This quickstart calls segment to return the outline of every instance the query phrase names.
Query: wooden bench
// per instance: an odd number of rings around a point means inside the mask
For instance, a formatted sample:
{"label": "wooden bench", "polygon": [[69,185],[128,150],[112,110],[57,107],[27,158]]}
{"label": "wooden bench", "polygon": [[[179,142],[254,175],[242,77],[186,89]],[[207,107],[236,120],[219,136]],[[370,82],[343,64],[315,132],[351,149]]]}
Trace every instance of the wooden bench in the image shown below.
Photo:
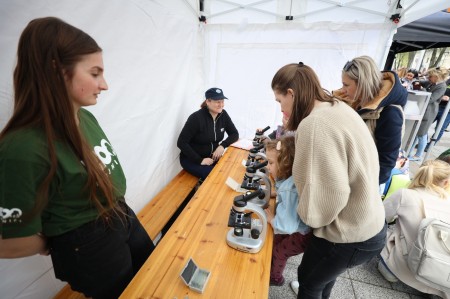
{"label": "wooden bench", "polygon": [[[184,170],[180,171],[152,200],[141,209],[137,216],[152,240],[154,241],[161,231],[162,232],[166,225],[170,223],[172,218],[183,204],[186,198],[191,195],[198,182],[198,178],[188,173]],[[73,291],[68,284],[55,295],[54,299],[82,299],[86,298],[83,294]]]}
{"label": "wooden bench", "polygon": [[140,221],[146,230],[152,240],[154,240],[163,229],[194,188],[198,182],[198,178],[188,173],[184,170],[183,170],[175,176],[170,183],[165,186],[147,205],[143,207],[137,215]]}

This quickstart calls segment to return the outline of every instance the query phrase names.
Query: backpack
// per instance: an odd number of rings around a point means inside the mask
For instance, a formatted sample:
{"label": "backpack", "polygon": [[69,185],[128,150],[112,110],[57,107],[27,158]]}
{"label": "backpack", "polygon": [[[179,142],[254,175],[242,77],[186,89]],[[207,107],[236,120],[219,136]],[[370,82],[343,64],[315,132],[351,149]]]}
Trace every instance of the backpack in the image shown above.
{"label": "backpack", "polygon": [[[418,236],[408,254],[408,259],[407,263],[409,268],[412,272],[417,280],[425,284],[430,287],[449,293],[450,291],[450,224],[434,217],[428,217],[438,215],[445,211],[445,208],[439,211],[439,207],[434,205],[430,207],[429,200],[423,200],[425,213],[425,217],[421,222],[419,227]],[[444,219],[448,219],[447,215]]]}

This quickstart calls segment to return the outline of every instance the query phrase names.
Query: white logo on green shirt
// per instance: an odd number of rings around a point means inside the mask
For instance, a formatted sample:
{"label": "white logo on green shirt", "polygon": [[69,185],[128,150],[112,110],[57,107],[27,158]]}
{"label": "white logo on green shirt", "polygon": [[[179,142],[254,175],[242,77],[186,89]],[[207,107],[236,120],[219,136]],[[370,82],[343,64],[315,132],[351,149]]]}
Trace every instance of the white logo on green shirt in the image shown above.
{"label": "white logo on green shirt", "polygon": [[102,139],[100,143],[102,145],[98,146],[94,146],[94,150],[96,154],[102,162],[108,169],[109,173],[115,168],[115,165],[118,165],[118,160],[113,157],[117,157],[110,143],[104,139]]}
{"label": "white logo on green shirt", "polygon": [[22,212],[20,209],[16,208],[8,209],[0,207],[0,212],[2,223],[6,223],[21,222],[20,217],[22,216]]}

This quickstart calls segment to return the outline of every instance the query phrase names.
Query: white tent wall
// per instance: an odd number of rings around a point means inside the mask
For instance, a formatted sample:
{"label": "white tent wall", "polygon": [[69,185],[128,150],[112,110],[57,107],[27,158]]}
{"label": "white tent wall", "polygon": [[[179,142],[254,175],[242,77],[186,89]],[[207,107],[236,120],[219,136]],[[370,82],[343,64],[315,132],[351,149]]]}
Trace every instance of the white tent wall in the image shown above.
{"label": "white tent wall", "polygon": [[[271,84],[272,77],[279,68],[285,64],[302,62],[314,68],[318,74],[323,86],[330,91],[341,87],[341,70],[346,61],[361,55],[368,55],[374,58],[380,66],[384,64],[385,57],[396,25],[389,20],[390,12],[396,8],[392,1],[379,2],[370,0],[354,1],[347,6],[334,1],[311,0],[305,1],[231,1],[212,0],[205,2],[204,14],[207,18],[207,23],[204,27],[206,80],[223,88],[229,100],[225,106],[239,130],[241,137],[252,138],[256,128],[262,128],[268,125],[274,128],[281,123],[281,115],[279,106],[274,100]],[[287,15],[293,16],[293,21],[284,21]]]}
{"label": "white tent wall", "polygon": [[[252,7],[253,0],[234,0],[239,6],[229,1],[205,0],[206,25],[198,22],[198,0],[96,0],[86,1],[64,0],[1,0],[0,5],[0,54],[0,129],[4,127],[12,112],[12,75],[18,38],[24,27],[33,18],[52,15],[59,17],[89,33],[104,50],[105,75],[110,89],[100,95],[98,104],[88,108],[95,114],[114,146],[125,172],[128,187],[126,197],[130,205],[138,212],[180,169],[176,140],[187,116],[199,107],[205,89],[214,86],[222,87],[229,98],[225,107],[233,119],[242,137],[252,138],[256,128],[278,125],[281,121],[281,115],[270,88],[271,79],[276,71],[286,63],[302,61],[315,69],[324,87],[330,90],[340,87],[340,71],[346,61],[358,55],[371,55],[382,67],[395,26],[388,18],[395,10],[396,0],[379,1],[366,0],[340,1],[323,0],[293,1],[286,0],[258,1],[258,5]],[[0,260],[0,291],[2,298],[50,298],[63,285],[54,278],[50,258],[35,256],[29,258],[13,260]],[[446,7],[445,0],[404,0],[411,16],[429,14]],[[293,15],[293,21],[284,21],[285,15]],[[419,7],[423,11],[415,12],[415,7]]]}
{"label": "white tent wall", "polygon": [[205,32],[205,45],[208,62],[207,78],[224,89],[226,95],[230,100],[226,101],[225,108],[229,113],[239,130],[241,137],[252,138],[256,128],[262,128],[268,125],[274,128],[281,123],[281,114],[279,104],[274,101],[274,97],[271,87],[271,80],[276,71],[285,64],[302,62],[314,68],[318,74],[323,86],[329,90],[340,88],[342,84],[340,76],[342,67],[347,60],[363,54],[378,57],[382,56],[384,49],[372,46],[386,42],[386,31],[390,29],[390,24],[332,24],[324,22],[311,24],[301,24],[297,23],[260,25],[256,24],[238,25],[207,25]]}
{"label": "white tent wall", "polygon": [[[401,24],[448,7],[448,1],[440,0],[401,0],[402,9],[397,7],[398,0],[375,1],[369,0],[347,1],[313,0],[304,1],[286,0],[264,0],[260,1],[248,0],[205,0],[203,14],[207,19],[204,27],[206,82],[223,88],[230,100],[226,102],[225,107],[239,130],[241,137],[252,138],[256,128],[262,128],[268,125],[274,128],[281,123],[281,114],[270,87],[272,77],[279,68],[288,63],[296,63],[300,61],[313,67],[316,71],[324,88],[330,91],[341,87],[341,69],[348,60],[361,55],[369,55],[376,61],[381,70],[384,66],[397,26],[391,19],[392,14],[401,13]],[[285,21],[286,16],[292,16],[292,21]]]}

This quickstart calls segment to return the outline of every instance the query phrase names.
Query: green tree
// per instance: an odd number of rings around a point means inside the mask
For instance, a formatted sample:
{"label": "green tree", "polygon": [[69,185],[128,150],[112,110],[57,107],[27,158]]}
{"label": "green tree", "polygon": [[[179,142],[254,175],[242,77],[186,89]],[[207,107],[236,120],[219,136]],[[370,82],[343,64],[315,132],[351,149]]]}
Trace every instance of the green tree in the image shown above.
{"label": "green tree", "polygon": [[430,61],[430,67],[435,67],[439,66],[443,57],[443,56],[447,49],[447,47],[443,47],[445,48],[437,48],[433,49],[432,55]]}

